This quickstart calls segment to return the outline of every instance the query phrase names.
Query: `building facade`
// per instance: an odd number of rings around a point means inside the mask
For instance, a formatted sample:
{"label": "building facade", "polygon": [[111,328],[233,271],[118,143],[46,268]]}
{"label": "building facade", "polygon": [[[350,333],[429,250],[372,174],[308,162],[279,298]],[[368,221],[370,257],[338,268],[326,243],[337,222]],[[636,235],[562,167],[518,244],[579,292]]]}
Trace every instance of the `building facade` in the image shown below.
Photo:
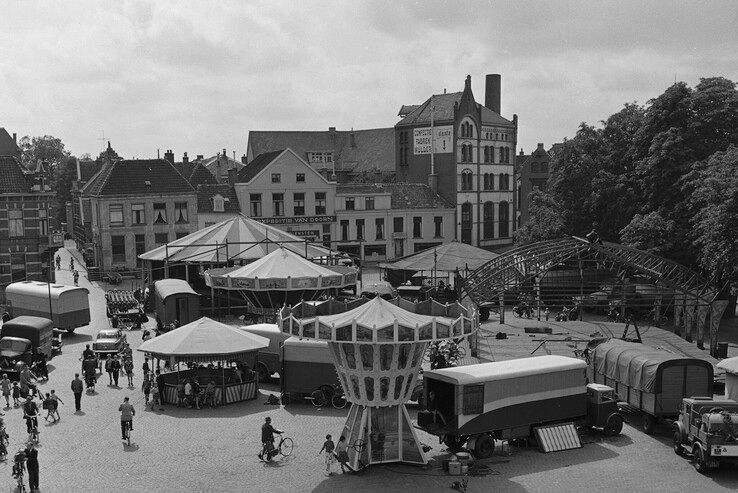
{"label": "building facade", "polygon": [[455,207],[423,184],[389,183],[371,184],[340,184],[336,191],[337,241],[333,243],[333,248],[352,255],[364,262],[375,262],[393,259],[452,241],[454,237]]}
{"label": "building facade", "polygon": [[84,223],[89,230],[94,256],[94,264],[104,270],[115,268],[133,269],[140,265],[137,257],[144,252],[187,235],[197,230],[197,192],[192,186],[169,161],[160,159],[146,160],[122,160],[105,163],[102,168],[80,191],[81,215],[85,218]]}
{"label": "building facade", "polygon": [[47,177],[38,173],[25,173],[18,159],[14,156],[0,156],[0,302],[4,297],[4,289],[10,283],[25,280],[54,280],[52,264],[53,250],[50,245],[49,219],[50,211],[55,195],[47,184]]}
{"label": "building facade", "polygon": [[327,179],[290,149],[267,152],[257,156],[239,171],[233,186],[243,214],[266,224],[270,224],[298,236],[329,245],[335,237],[336,228],[335,197],[336,183]]}
{"label": "building facade", "polygon": [[208,227],[235,216],[241,212],[241,208],[238,199],[234,186],[227,183],[214,185],[197,185],[197,230]]}
{"label": "building facade", "polygon": [[485,106],[476,102],[471,87],[471,77],[467,76],[463,92],[433,95],[421,105],[404,105],[399,114],[402,118],[395,126],[396,157],[398,182],[426,183],[445,199],[454,204],[456,209],[455,236],[458,240],[475,246],[492,249],[510,246],[516,225],[514,168],[513,163],[517,141],[517,114],[511,121],[500,116],[500,75],[487,75]]}
{"label": "building facade", "polygon": [[522,148],[516,158],[515,170],[516,190],[516,195],[517,227],[520,227],[528,221],[529,214],[528,211],[530,193],[536,188],[542,191],[546,191],[547,187],[547,183],[550,175],[550,166],[551,156],[544,148],[544,143],[538,143],[536,150],[529,155],[524,155]]}

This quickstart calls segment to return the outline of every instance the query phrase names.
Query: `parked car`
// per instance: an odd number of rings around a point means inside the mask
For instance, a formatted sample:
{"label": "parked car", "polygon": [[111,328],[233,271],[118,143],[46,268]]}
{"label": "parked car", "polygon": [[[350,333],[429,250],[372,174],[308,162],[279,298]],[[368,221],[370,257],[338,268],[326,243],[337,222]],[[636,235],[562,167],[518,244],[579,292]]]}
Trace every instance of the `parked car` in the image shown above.
{"label": "parked car", "polygon": [[127,342],[126,337],[122,330],[114,328],[109,329],[104,329],[99,331],[92,346],[93,351],[99,356],[104,356],[108,354],[116,354],[122,350]]}

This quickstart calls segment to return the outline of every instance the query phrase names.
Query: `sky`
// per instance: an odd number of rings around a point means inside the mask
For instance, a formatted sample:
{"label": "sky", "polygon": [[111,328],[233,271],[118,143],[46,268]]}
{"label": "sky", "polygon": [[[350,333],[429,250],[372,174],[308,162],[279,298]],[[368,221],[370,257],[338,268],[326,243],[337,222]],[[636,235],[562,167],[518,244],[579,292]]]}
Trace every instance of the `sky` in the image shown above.
{"label": "sky", "polygon": [[502,116],[519,116],[518,148],[528,153],[541,141],[546,147],[574,135],[580,122],[595,124],[619,110],[625,102],[645,103],[663,92],[676,79],[694,86],[701,77],[723,76],[738,82],[738,4],[733,1],[465,1],[461,0],[389,1],[85,1],[54,2],[9,0],[3,4],[0,29],[0,126],[19,135],[52,135],[62,139],[70,153],[98,155],[108,139],[121,157],[150,158],[171,148],[179,161],[182,154],[211,156],[224,149],[238,157],[245,153],[249,130],[326,130],[332,125],[340,130],[393,127],[402,104],[420,104],[432,94],[461,91],[468,73],[476,100],[484,105],[484,75],[498,72],[502,77]]}

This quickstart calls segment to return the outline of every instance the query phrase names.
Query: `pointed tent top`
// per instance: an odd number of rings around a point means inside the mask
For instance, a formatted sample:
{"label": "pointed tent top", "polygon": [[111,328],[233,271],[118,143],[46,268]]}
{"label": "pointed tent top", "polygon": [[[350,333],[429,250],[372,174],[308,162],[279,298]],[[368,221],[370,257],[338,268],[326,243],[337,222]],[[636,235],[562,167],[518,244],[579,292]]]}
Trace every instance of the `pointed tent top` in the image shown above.
{"label": "pointed tent top", "polygon": [[440,246],[424,250],[398,259],[393,262],[380,264],[381,268],[421,271],[428,271],[435,270],[439,271],[452,272],[457,269],[462,270],[466,268],[474,270],[499,256],[499,254],[460,242],[454,241]]}
{"label": "pointed tent top", "polygon": [[291,277],[296,278],[303,277],[336,276],[337,272],[306,259],[282,246],[281,246],[264,257],[249,264],[229,269],[222,274],[232,278],[258,278],[262,279],[275,278],[284,278]]}

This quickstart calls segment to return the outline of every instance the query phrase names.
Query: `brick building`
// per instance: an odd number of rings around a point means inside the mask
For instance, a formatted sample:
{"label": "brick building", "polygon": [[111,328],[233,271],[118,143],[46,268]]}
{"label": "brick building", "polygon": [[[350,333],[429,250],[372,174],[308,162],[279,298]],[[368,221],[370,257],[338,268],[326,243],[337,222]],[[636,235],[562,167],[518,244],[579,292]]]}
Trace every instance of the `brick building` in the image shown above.
{"label": "brick building", "polygon": [[461,241],[476,246],[494,249],[512,244],[512,234],[516,227],[515,216],[513,165],[517,140],[517,114],[510,121],[500,115],[501,81],[499,74],[487,75],[485,106],[476,102],[471,87],[471,77],[467,76],[463,92],[433,95],[420,105],[403,105],[399,113],[401,119],[395,126],[397,177],[400,182],[427,183],[441,196],[456,206],[456,220],[455,235]]}
{"label": "brick building", "polygon": [[538,143],[536,149],[529,155],[525,155],[522,149],[516,157],[515,162],[516,199],[517,223],[518,228],[527,222],[528,216],[529,194],[536,188],[546,192],[547,184],[550,174],[550,166],[551,156],[544,148],[544,143]]}

